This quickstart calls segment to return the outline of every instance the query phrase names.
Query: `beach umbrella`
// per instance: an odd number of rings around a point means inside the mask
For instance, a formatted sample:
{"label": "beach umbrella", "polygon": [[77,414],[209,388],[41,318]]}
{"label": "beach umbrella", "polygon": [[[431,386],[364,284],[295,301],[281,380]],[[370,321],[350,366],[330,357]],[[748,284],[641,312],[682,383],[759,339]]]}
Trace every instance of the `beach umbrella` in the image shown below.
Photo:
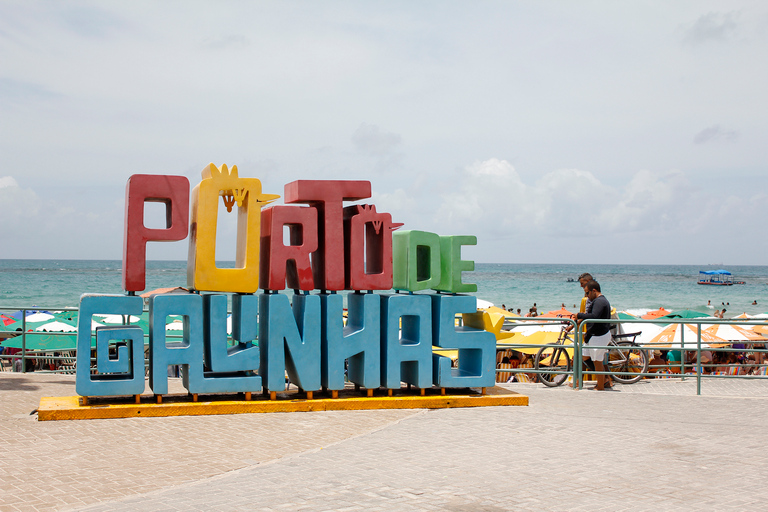
{"label": "beach umbrella", "polygon": [[[694,326],[686,324],[671,324],[664,328],[659,332],[653,336],[643,334],[635,341],[639,344],[644,345],[651,345],[657,348],[683,348],[687,350],[695,350],[697,346],[697,339],[698,329]],[[727,341],[702,330],[701,333],[702,347],[721,347],[731,344]]]}
{"label": "beach umbrella", "polygon": [[493,313],[502,315],[509,318],[518,318],[520,316],[510,311],[505,310],[499,307],[492,306],[487,308],[483,308],[483,310],[489,313]]}
{"label": "beach umbrella", "polygon": [[77,328],[75,325],[68,323],[56,320],[48,322],[35,328],[34,331],[39,332],[76,332]]}
{"label": "beach umbrella", "polygon": [[53,313],[57,320],[68,321],[74,322],[76,325],[78,318],[78,311],[60,311]]}
{"label": "beach umbrella", "polygon": [[432,349],[433,353],[442,356],[449,357],[452,361],[456,361],[459,357],[458,353],[458,349],[445,349],[441,347],[435,346],[433,345]]}
{"label": "beach umbrella", "polygon": [[477,309],[486,309],[491,307],[495,305],[491,302],[481,299],[477,298],[476,300],[477,304],[477,306],[476,304]]}
{"label": "beach umbrella", "polygon": [[708,332],[708,333],[728,341],[745,342],[764,342],[768,338],[752,330],[739,326],[724,324],[714,324],[704,329],[704,332]]}
{"label": "beach umbrella", "polygon": [[120,325],[127,321],[133,324],[139,322],[140,317],[133,315],[126,315],[104,314],[94,314],[93,316],[98,318],[98,321],[104,324],[115,324]]}
{"label": "beach umbrella", "polygon": [[183,321],[179,320],[173,320],[173,321],[166,324],[166,331],[174,331],[178,330],[179,331],[183,330]]}
{"label": "beach umbrella", "polygon": [[[619,324],[618,334],[636,333],[640,333],[635,339],[635,343],[642,344],[641,340],[647,340],[651,339],[660,333],[666,326],[662,325],[646,323],[633,323],[623,323]],[[627,339],[627,341],[631,341],[631,339]]]}
{"label": "beach umbrella", "polygon": [[571,318],[575,314],[562,307],[560,309],[547,312],[547,313],[540,315],[542,317],[569,318]]}
{"label": "beach umbrella", "polygon": [[4,314],[0,314],[0,327],[5,326],[7,326],[11,324],[16,323],[17,320],[13,317],[7,316]]}
{"label": "beach umbrella", "polygon": [[661,307],[657,310],[655,310],[648,313],[640,317],[643,319],[654,319],[670,314],[671,312],[667,310],[662,307]]}
{"label": "beach umbrella", "polygon": [[[529,329],[526,334],[519,332],[512,333],[512,336],[497,341],[498,346],[506,346],[516,351],[531,355],[538,353],[541,348],[540,346],[527,346],[530,345],[540,345],[553,344],[557,342],[559,338],[561,329],[559,325],[555,330],[542,330],[534,331]],[[569,355],[572,357],[573,353],[572,349],[567,349]]]}
{"label": "beach umbrella", "polygon": [[32,314],[26,316],[26,321],[35,323],[40,322],[53,320],[56,318],[51,313],[39,311]]}
{"label": "beach umbrella", "polygon": [[694,318],[710,317],[711,315],[704,313],[687,309],[679,310],[657,318],[665,318],[676,319],[681,318],[685,319]]}
{"label": "beach umbrella", "polygon": [[[77,340],[77,334],[43,333],[27,333],[26,338],[26,346],[27,350],[53,351],[72,350],[76,350]],[[0,345],[4,347],[17,348],[22,348],[22,335],[3,340]]]}

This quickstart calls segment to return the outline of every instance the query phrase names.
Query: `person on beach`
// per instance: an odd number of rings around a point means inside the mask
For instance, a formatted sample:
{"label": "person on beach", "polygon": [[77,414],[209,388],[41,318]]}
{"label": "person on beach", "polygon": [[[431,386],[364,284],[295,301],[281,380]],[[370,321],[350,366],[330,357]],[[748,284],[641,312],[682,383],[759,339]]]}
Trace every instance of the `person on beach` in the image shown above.
{"label": "person on beach", "polygon": [[[610,323],[590,323],[584,337],[583,360],[591,359],[597,372],[604,372],[603,359],[608,349],[593,348],[589,346],[607,346],[611,340]],[[592,319],[610,319],[611,309],[609,301],[601,292],[600,284],[593,279],[587,282],[586,287],[590,303],[587,312],[579,312],[576,316],[577,320]],[[607,387],[605,376],[598,373],[596,390],[601,391],[612,386],[609,378]]]}
{"label": "person on beach", "polygon": [[[579,283],[584,291],[584,296],[581,301],[579,312],[586,312],[588,307],[591,302],[588,298],[588,293],[586,285],[589,281],[594,279],[592,275],[588,273],[582,273],[578,278]],[[570,332],[573,328],[573,324],[566,326],[566,332]],[[574,309],[576,306],[574,304]]]}

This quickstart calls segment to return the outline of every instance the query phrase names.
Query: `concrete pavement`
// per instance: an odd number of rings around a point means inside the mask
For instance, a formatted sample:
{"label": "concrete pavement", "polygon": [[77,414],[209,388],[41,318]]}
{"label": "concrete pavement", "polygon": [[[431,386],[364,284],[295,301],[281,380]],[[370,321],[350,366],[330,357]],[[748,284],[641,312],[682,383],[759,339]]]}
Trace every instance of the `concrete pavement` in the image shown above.
{"label": "concrete pavement", "polygon": [[669,379],[642,382],[605,392],[549,389],[537,384],[512,384],[504,386],[530,396],[530,406],[467,409],[360,411],[46,422],[36,422],[32,412],[41,396],[74,394],[74,379],[70,376],[0,373],[0,510],[439,510],[460,511],[535,510],[735,510],[765,508],[762,487],[768,467],[764,457],[768,408],[768,381],[704,381],[704,396],[695,397],[695,379],[685,382]]}

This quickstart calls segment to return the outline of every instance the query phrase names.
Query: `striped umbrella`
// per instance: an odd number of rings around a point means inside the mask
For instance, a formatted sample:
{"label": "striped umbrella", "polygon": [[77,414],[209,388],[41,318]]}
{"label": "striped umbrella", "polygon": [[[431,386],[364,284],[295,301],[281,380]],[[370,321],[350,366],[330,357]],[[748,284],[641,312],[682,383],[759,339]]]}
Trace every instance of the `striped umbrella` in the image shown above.
{"label": "striped umbrella", "polygon": [[[635,341],[642,345],[651,345],[661,348],[682,348],[688,350],[695,350],[697,347],[697,339],[698,331],[697,327],[687,324],[671,324],[654,335],[648,336],[643,334]],[[709,347],[713,348],[726,346],[730,344],[728,341],[702,330],[701,335],[702,347]]]}

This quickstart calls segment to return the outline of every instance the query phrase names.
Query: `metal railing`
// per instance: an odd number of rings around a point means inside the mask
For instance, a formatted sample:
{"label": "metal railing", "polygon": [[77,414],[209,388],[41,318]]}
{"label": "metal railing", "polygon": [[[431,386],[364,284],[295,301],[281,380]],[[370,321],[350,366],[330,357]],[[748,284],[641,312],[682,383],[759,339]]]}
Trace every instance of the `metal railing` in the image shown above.
{"label": "metal railing", "polygon": [[[76,344],[72,347],[57,349],[42,349],[28,348],[29,344],[34,346],[34,338],[55,335],[76,337],[78,332],[40,332],[27,330],[27,320],[28,312],[79,312],[78,308],[68,308],[40,306],[15,308],[10,307],[0,307],[0,313],[11,312],[21,312],[21,328],[16,331],[6,331],[5,334],[17,332],[16,336],[10,336],[4,339],[20,338],[21,342],[20,352],[9,353],[6,349],[0,356],[0,370],[7,371],[17,371],[24,373],[31,371],[46,373],[75,373],[77,347]],[[123,325],[131,325],[126,314],[123,318]],[[95,358],[91,358],[91,363],[95,362]],[[148,362],[145,357],[145,368]]]}
{"label": "metal railing", "polygon": [[[749,326],[756,325],[768,325],[768,321],[751,319],[732,319],[724,320],[707,317],[696,318],[674,319],[667,318],[647,320],[639,319],[624,319],[584,320],[579,328],[573,330],[573,343],[562,346],[573,351],[573,363],[571,371],[566,374],[571,376],[574,389],[582,389],[584,371],[582,367],[583,332],[586,326],[592,323],[669,325],[673,324],[695,326],[695,331],[688,332],[688,339],[694,334],[694,340],[689,344],[686,340],[686,328],[681,326],[679,347],[676,340],[672,348],[669,343],[649,344],[639,344],[633,348],[644,351],[647,359],[651,362],[653,353],[659,350],[680,351],[680,360],[661,365],[649,365],[648,372],[620,372],[619,375],[641,376],[645,378],[670,377],[683,379],[696,378],[697,395],[701,394],[702,379],[716,379],[729,378],[763,380],[768,379],[768,358],[767,339],[764,343],[758,340],[733,341],[723,340],[725,346],[711,347],[708,342],[702,343],[702,326],[715,325]],[[721,353],[754,354],[755,363],[714,363],[714,356],[709,363],[702,363],[702,354],[705,350],[711,353]],[[531,367],[501,368],[497,366],[496,373],[523,374],[532,374],[536,376],[541,373],[558,374],[567,373],[555,369],[537,370]],[[538,318],[516,318],[512,321],[517,328],[522,323],[528,325],[545,325],[553,323],[575,323],[571,320]],[[531,344],[511,343],[497,344],[497,350],[553,347],[553,343]],[[618,372],[589,370],[585,373],[593,375],[612,375]],[[737,369],[736,373],[721,374],[716,368]],[[686,352],[695,353],[695,362],[687,362]],[[617,347],[590,345],[590,348],[605,349],[609,350]],[[659,373],[663,368],[675,372],[667,373]],[[706,373],[708,369],[715,372]],[[686,371],[693,370],[692,374]]]}

